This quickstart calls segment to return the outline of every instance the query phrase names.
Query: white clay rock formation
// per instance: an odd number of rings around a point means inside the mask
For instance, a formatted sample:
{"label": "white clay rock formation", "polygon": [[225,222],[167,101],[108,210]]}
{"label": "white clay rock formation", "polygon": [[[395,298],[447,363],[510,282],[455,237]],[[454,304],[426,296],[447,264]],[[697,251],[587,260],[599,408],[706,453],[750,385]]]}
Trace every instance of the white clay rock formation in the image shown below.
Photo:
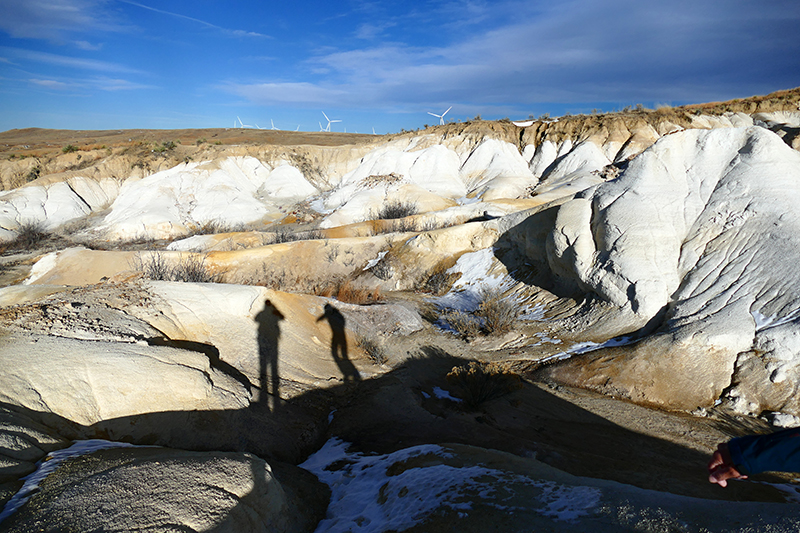
{"label": "white clay rock formation", "polygon": [[[443,125],[384,138],[286,133],[282,144],[259,143],[259,135],[153,151],[145,141],[107,140],[110,147],[0,160],[0,506],[0,530],[209,531],[462,531],[633,530],[727,531],[732,527],[797,531],[800,512],[784,502],[784,478],[766,477],[721,491],[703,481],[704,462],[719,441],[748,432],[800,425],[800,222],[795,207],[800,204],[800,92],[703,106],[541,120],[518,126],[506,121]],[[41,140],[67,133],[25,129],[0,135]]]}

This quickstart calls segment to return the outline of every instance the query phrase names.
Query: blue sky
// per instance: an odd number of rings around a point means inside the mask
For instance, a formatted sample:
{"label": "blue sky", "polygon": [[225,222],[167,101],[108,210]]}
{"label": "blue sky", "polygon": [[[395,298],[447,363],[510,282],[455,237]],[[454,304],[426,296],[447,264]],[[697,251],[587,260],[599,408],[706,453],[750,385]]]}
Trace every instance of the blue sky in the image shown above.
{"label": "blue sky", "polygon": [[490,119],[616,110],[639,102],[648,107],[730,99],[800,86],[800,2],[796,0],[535,0],[347,1],[291,2],[219,0],[0,0],[0,130],[29,127],[92,129],[231,127],[238,115],[245,124],[311,131],[327,124],[322,112],[343,122],[332,124],[332,131],[393,132],[439,122],[426,112],[441,113],[452,105],[446,119],[465,120],[478,115]]}

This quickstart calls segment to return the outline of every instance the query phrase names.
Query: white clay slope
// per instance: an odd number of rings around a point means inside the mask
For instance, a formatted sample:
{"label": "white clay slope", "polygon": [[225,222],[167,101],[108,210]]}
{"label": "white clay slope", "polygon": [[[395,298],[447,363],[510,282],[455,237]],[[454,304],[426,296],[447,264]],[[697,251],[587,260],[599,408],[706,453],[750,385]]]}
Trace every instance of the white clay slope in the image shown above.
{"label": "white clay slope", "polygon": [[[797,290],[800,279],[800,266],[796,257],[800,244],[800,220],[795,213],[800,197],[800,154],[787,146],[778,136],[760,127],[688,131],[665,137],[633,161],[620,178],[587,191],[561,207],[550,242],[550,262],[556,272],[618,306],[623,312],[616,323],[621,332],[642,327],[663,309],[667,311],[665,330],[669,332],[672,346],[689,343],[696,348],[717,353],[717,369],[710,370],[703,365],[673,370],[686,373],[685,379],[714,384],[696,393],[707,396],[717,394],[727,385],[738,354],[765,343],[764,335],[769,333],[769,352],[782,361],[774,380],[798,372],[794,337],[798,334],[798,322],[790,321],[757,333],[754,316],[779,317],[795,316],[800,306]],[[714,397],[692,398],[688,401],[711,402]],[[657,401],[675,406],[675,401],[660,397]],[[749,402],[753,411],[760,402],[756,399]]]}

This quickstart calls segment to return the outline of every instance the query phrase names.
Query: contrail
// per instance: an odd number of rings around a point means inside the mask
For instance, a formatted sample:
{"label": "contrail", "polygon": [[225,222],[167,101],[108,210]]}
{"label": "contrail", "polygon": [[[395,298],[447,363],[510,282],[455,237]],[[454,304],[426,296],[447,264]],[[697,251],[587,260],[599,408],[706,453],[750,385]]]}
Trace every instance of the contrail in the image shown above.
{"label": "contrail", "polygon": [[245,35],[261,37],[270,37],[256,32],[252,32],[243,30],[234,30],[226,28],[192,17],[177,13],[167,11],[152,7],[130,0],[117,0],[121,2],[158,13],[183,19],[191,21],[210,28],[237,35]]}

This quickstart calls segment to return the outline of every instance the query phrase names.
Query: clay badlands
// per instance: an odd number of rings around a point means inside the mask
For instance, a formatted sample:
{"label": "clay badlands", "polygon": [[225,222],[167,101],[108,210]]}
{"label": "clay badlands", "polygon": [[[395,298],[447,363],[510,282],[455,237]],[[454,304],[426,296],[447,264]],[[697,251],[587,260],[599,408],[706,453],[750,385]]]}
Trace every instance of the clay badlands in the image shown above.
{"label": "clay badlands", "polygon": [[0,501],[1,531],[797,531],[800,526],[799,496],[788,475],[764,474],[723,489],[706,481],[705,464],[716,444],[733,436],[800,424],[800,89],[740,101],[532,121],[522,126],[507,121],[454,123],[388,136],[246,130],[104,131],[13,130],[0,134]]}

